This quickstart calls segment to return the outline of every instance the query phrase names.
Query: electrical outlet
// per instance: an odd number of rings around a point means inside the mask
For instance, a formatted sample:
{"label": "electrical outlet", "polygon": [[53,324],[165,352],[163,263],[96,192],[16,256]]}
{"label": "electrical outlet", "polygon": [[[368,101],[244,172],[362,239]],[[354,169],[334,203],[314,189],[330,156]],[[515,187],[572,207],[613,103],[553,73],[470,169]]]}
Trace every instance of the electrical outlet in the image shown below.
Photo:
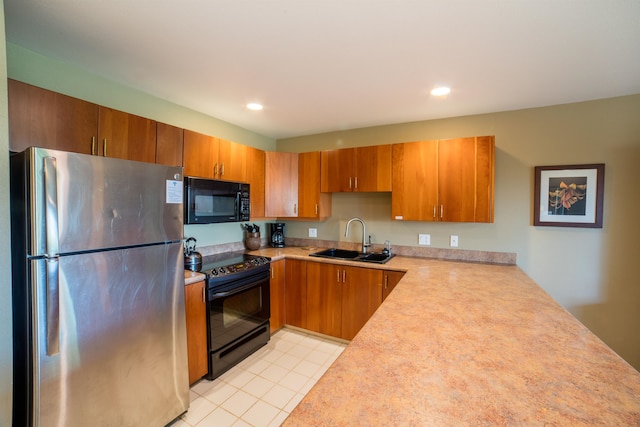
{"label": "electrical outlet", "polygon": [[311,237],[317,237],[317,229],[315,228],[309,228],[308,236]]}
{"label": "electrical outlet", "polygon": [[453,247],[458,247],[458,243],[459,243],[457,235],[451,235],[450,238],[450,246]]}
{"label": "electrical outlet", "polygon": [[420,245],[430,245],[430,234],[419,234],[419,238],[418,243]]}

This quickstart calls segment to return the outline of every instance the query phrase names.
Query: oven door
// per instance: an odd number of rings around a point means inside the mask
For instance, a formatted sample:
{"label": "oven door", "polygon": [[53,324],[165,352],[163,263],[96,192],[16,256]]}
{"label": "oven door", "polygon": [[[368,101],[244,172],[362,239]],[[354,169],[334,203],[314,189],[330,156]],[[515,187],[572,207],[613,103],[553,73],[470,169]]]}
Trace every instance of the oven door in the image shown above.
{"label": "oven door", "polygon": [[214,352],[229,344],[246,336],[269,321],[270,313],[270,302],[269,271],[267,270],[242,279],[216,286],[208,290],[208,301],[210,332],[210,351]]}

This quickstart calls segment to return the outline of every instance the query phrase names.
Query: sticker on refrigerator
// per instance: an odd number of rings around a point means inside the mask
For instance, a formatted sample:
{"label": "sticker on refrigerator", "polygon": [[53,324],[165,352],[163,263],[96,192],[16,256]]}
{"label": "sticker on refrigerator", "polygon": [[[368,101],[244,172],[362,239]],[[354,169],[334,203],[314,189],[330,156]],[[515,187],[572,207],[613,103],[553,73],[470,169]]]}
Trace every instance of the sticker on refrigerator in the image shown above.
{"label": "sticker on refrigerator", "polygon": [[183,204],[183,186],[182,181],[168,180],[166,182],[166,204]]}

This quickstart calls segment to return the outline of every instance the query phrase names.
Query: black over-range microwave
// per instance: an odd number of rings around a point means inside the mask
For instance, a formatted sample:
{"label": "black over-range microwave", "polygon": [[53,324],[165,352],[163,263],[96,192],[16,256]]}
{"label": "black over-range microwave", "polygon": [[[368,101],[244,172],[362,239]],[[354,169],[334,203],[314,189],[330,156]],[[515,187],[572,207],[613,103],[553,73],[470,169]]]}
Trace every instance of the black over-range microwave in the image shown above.
{"label": "black over-range microwave", "polygon": [[246,183],[224,181],[193,177],[184,177],[184,224],[201,224],[250,221],[250,185]]}

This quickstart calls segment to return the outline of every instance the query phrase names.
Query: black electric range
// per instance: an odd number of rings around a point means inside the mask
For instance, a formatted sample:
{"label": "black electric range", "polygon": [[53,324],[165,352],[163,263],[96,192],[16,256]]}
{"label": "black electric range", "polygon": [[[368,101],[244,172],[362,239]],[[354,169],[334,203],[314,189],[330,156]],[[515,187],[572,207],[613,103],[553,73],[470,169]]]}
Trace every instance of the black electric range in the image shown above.
{"label": "black electric range", "polygon": [[242,280],[247,277],[268,272],[270,268],[270,258],[262,256],[250,255],[239,251],[216,254],[203,257],[202,266],[200,272],[206,275],[208,287],[211,288],[232,281]]}

